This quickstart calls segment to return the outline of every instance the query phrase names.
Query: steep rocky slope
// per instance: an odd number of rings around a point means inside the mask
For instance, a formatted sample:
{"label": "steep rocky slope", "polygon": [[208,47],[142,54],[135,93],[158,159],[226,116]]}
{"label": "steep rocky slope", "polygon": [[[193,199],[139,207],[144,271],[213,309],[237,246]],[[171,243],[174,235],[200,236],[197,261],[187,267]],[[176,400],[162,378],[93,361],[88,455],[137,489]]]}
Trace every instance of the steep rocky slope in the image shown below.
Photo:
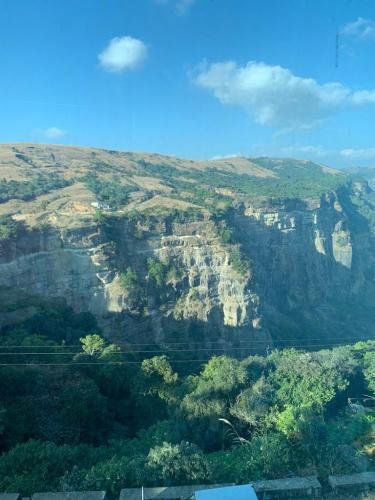
{"label": "steep rocky slope", "polygon": [[[16,144],[0,146],[0,286],[11,293],[26,291],[30,296],[63,297],[78,311],[92,311],[108,336],[121,343],[205,342],[208,347],[222,345],[261,351],[275,344],[289,345],[314,344],[320,346],[356,338],[374,338],[374,230],[375,210],[371,191],[365,182],[313,163],[291,160],[235,158],[221,161],[197,162],[158,155],[126,153],[80,148]],[[34,312],[27,302],[14,300],[18,305],[3,311],[0,326],[23,319]]]}

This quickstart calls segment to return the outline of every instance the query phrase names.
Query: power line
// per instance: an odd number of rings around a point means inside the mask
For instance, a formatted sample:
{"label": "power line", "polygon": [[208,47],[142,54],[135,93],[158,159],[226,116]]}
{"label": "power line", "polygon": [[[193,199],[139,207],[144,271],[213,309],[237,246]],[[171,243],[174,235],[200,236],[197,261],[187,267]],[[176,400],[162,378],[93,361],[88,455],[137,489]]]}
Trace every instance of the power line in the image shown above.
{"label": "power line", "polygon": [[[158,343],[135,343],[123,342],[130,346],[149,346],[188,345],[192,344],[197,345],[217,344],[221,345],[231,341],[226,340],[214,341],[206,340],[208,341],[200,341],[191,340],[183,342],[166,342],[162,341]],[[5,348],[15,348],[30,349],[39,348],[64,349],[77,348],[81,350],[82,346],[78,344],[64,345],[51,345],[41,344],[33,346],[28,346],[17,344],[19,345],[0,345],[0,349]],[[345,342],[344,345],[351,344],[355,341],[359,342],[361,341],[366,342],[371,341],[375,341],[375,339],[351,336],[349,339],[342,339],[337,337],[311,338],[305,339],[310,342],[323,340]],[[267,339],[262,340],[258,339],[250,340],[243,340],[239,339],[234,341],[234,343],[247,344],[251,345],[259,343],[264,344],[268,343]],[[284,339],[276,339],[272,341],[275,345],[286,342],[296,342],[297,338],[286,338]],[[316,345],[314,344],[300,344],[303,345]]]}
{"label": "power line", "polygon": [[[89,365],[93,366],[102,365],[121,365],[138,364],[142,364],[143,361],[128,361],[112,361],[102,362],[98,361],[86,362],[76,362],[72,361],[68,363],[35,363],[37,362],[29,363],[0,363],[0,366],[15,366],[19,367],[24,366],[72,366]],[[169,361],[173,364],[174,363],[204,363],[210,360],[212,358],[206,358],[204,359],[172,359]],[[339,344],[334,347],[336,347],[347,344]],[[246,357],[240,359],[240,361],[246,359]],[[328,347],[324,344],[321,344],[321,346]],[[32,353],[24,353],[27,354],[34,354]]]}
{"label": "power line", "polygon": [[[0,363],[0,366],[66,366],[89,365],[94,366],[101,365],[119,365],[138,364],[142,364],[142,361],[121,361],[117,362],[113,361],[111,362],[81,362],[59,363]],[[210,359],[192,360],[173,360],[172,363],[203,363],[209,360]]]}
{"label": "power line", "polygon": [[[140,354],[149,354],[160,353],[167,354],[173,352],[186,352],[215,351],[223,351],[223,352],[243,350],[250,347],[231,347],[226,347],[197,348],[185,349],[176,349],[142,350],[132,350],[112,352],[109,354],[113,355]],[[65,355],[86,354],[81,350],[79,351],[51,352],[0,352],[0,356],[13,355]],[[311,347],[330,346],[335,347],[348,345],[347,343],[337,342],[329,342],[324,343],[315,343],[311,344],[307,343],[295,344],[290,347]],[[263,342],[264,345],[267,342]]]}

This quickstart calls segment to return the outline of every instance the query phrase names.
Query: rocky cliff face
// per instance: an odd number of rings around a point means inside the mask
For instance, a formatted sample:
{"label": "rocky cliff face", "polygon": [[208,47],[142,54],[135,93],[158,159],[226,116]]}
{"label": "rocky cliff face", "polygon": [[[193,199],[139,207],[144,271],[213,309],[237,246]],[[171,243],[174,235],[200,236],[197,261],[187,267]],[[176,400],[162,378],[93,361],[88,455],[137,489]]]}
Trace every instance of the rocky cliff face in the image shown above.
{"label": "rocky cliff face", "polygon": [[[271,201],[238,197],[219,217],[207,211],[179,220],[165,212],[147,216],[120,211],[105,214],[94,220],[89,208],[85,208],[78,219],[75,215],[78,209],[69,198],[70,213],[66,208],[47,213],[42,225],[34,224],[26,232],[0,242],[0,286],[13,287],[50,297],[62,296],[78,311],[92,311],[108,336],[121,343],[146,342],[205,342],[209,347],[218,343],[261,352],[274,344],[287,345],[324,345],[359,337],[372,337],[374,333],[371,318],[373,312],[375,247],[369,221],[358,208],[358,203],[363,203],[363,193],[347,187],[330,191],[314,198]],[[34,213],[28,204],[27,210],[14,211],[14,218],[26,220],[29,213]]]}
{"label": "rocky cliff face", "polygon": [[[0,285],[14,287],[51,297],[62,296],[78,311],[92,311],[109,336],[119,342],[173,342],[205,340],[208,344],[222,340],[233,345],[241,341],[248,348],[261,351],[279,341],[285,345],[315,341],[326,338],[336,341],[351,336],[372,336],[367,323],[356,316],[350,317],[373,281],[374,248],[371,233],[352,226],[353,222],[343,206],[338,194],[332,193],[311,206],[301,203],[267,206],[240,205],[230,211],[225,222],[233,234],[231,243],[223,243],[219,235],[217,222],[209,219],[169,224],[163,217],[156,223],[134,223],[126,217],[116,217],[108,227],[91,223],[70,229],[37,229],[3,245],[0,260]],[[121,286],[121,276],[129,268],[133,269],[140,283],[138,291],[130,293]],[[249,272],[239,272],[232,264],[233,249],[239,244],[249,263]],[[163,264],[162,277],[164,283],[160,287],[148,276],[148,262],[150,258]]]}

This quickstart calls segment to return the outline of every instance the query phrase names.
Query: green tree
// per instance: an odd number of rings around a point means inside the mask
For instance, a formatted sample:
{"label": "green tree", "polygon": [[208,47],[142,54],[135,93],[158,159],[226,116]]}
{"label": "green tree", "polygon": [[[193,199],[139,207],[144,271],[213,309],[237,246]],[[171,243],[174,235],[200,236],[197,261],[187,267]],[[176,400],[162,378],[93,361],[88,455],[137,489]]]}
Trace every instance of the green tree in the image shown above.
{"label": "green tree", "polygon": [[227,451],[222,451],[208,454],[207,459],[212,476],[212,481],[219,483],[227,482],[244,483],[250,480],[270,479],[282,477],[288,473],[294,465],[293,454],[293,450],[288,443],[285,437],[278,433],[269,433],[254,437],[249,443],[242,446],[237,447]]}
{"label": "green tree", "polygon": [[269,359],[275,364],[275,369],[270,378],[271,383],[275,385],[277,401],[282,405],[290,405],[302,408],[310,408],[321,410],[341,392],[347,388],[350,382],[350,376],[352,369],[350,358],[346,357],[338,359],[328,351],[324,351],[320,354],[303,352],[292,349],[288,349],[272,354]]}
{"label": "green tree", "polygon": [[109,226],[110,220],[110,216],[104,212],[100,209],[95,209],[95,211],[93,217],[94,222],[99,226],[104,227],[105,227]]}
{"label": "green tree", "polygon": [[21,234],[25,230],[25,226],[23,222],[17,221],[10,215],[0,215],[0,241],[10,239],[15,238]]}
{"label": "green tree", "polygon": [[243,277],[249,277],[250,273],[250,262],[248,258],[244,254],[239,246],[234,246],[236,247],[231,248],[230,255],[230,263],[234,271]]}
{"label": "green tree", "polygon": [[151,280],[155,282],[155,283],[158,287],[162,287],[164,285],[165,281],[165,275],[167,270],[165,265],[160,261],[152,258],[151,257],[147,259],[147,265],[148,275]]}
{"label": "green tree", "polygon": [[251,427],[258,427],[260,423],[264,418],[270,409],[272,402],[272,390],[270,386],[267,382],[264,377],[262,377],[254,383],[251,387],[246,389],[239,394],[230,408],[230,414]]}
{"label": "green tree", "polygon": [[217,231],[221,242],[224,244],[228,244],[232,242],[233,237],[233,233],[231,229],[224,225],[223,226],[219,226]]}
{"label": "green tree", "polygon": [[126,271],[125,272],[120,274],[119,279],[119,283],[121,287],[126,294],[131,297],[133,297],[137,289],[139,281],[137,274],[131,267],[128,267]]}
{"label": "green tree", "polygon": [[104,459],[107,450],[93,447],[86,445],[72,446],[66,445],[62,446],[58,446],[54,443],[31,440],[26,443],[16,445],[9,451],[0,456],[0,491],[15,491],[25,495],[29,496],[38,491],[54,491],[58,488],[60,480],[64,473],[72,469],[74,465],[79,464],[80,467],[87,467],[100,460]]}
{"label": "green tree", "polygon": [[215,357],[208,361],[200,375],[187,377],[186,388],[187,393],[182,402],[182,407],[186,413],[187,417],[224,417],[228,415],[229,402],[232,397],[243,388],[247,381],[247,372],[245,366],[239,361],[223,355]]}
{"label": "green tree", "polygon": [[109,458],[105,461],[94,465],[89,469],[74,468],[63,476],[60,481],[60,488],[64,491],[100,490],[104,490],[113,497],[118,498],[121,489],[129,487],[136,487],[140,484],[147,484],[147,478],[145,470],[145,458],[141,456],[132,457],[115,455]]}
{"label": "green tree", "polygon": [[204,481],[209,478],[209,473],[207,463],[201,450],[194,444],[187,442],[182,442],[179,444],[173,444],[166,442],[159,446],[150,449],[147,459],[147,466],[151,469],[158,480],[164,484],[186,484]]}
{"label": "green tree", "polygon": [[143,394],[147,394],[157,396],[161,399],[169,403],[176,401],[176,390],[178,379],[178,375],[173,370],[166,355],[162,355],[143,360],[141,367],[141,373],[142,377],[141,382]]}
{"label": "green tree", "polygon": [[101,355],[106,347],[107,343],[100,335],[96,334],[91,334],[93,335],[88,335],[79,339],[82,345],[82,349],[84,353],[90,356],[97,357]]}
{"label": "green tree", "polygon": [[108,411],[108,400],[100,393],[99,389],[93,380],[76,376],[61,388],[59,397],[60,401],[60,414],[64,427],[69,433],[69,442],[74,443],[85,442],[98,444],[103,442],[108,434],[109,429],[110,415]]}

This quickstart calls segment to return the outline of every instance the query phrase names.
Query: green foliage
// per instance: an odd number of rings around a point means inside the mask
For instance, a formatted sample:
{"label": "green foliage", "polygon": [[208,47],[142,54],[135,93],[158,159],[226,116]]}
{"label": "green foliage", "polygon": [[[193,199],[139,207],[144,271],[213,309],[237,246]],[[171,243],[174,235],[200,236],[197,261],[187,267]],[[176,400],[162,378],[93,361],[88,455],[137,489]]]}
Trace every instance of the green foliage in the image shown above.
{"label": "green foliage", "polygon": [[31,337],[35,339],[37,335],[43,338],[43,343],[74,343],[78,341],[80,337],[97,329],[97,324],[93,315],[88,312],[75,313],[71,307],[67,306],[66,301],[62,299],[44,299],[39,296],[29,295],[18,290],[0,288],[0,313],[16,311],[25,309],[33,311],[33,314],[23,321],[22,314],[15,316],[18,321],[0,330],[0,344],[5,345],[27,345],[30,341]]}
{"label": "green foliage", "polygon": [[266,478],[279,478],[285,476],[294,464],[293,451],[288,444],[287,440],[281,435],[276,433],[267,433],[260,436],[256,436],[247,444],[228,451],[212,453],[207,456],[212,476],[212,482],[221,483],[224,477],[226,482],[247,483],[250,477],[252,481]]}
{"label": "green foliage", "polygon": [[162,262],[151,257],[147,259],[147,265],[148,275],[151,280],[155,283],[157,287],[162,287],[165,282],[167,270],[167,266]]}
{"label": "green foliage", "polygon": [[126,271],[122,273],[120,273],[119,279],[119,283],[124,292],[129,296],[133,296],[137,289],[139,282],[139,280],[136,272],[130,267],[128,267]]}
{"label": "green foliage", "polygon": [[217,188],[228,189],[238,195],[257,196],[278,200],[315,197],[338,188],[347,182],[347,177],[343,174],[328,174],[318,165],[313,163],[289,159],[281,159],[258,158],[250,160],[253,164],[270,170],[274,175],[267,177],[259,177],[222,170],[215,167],[203,169],[181,169],[165,164],[153,164],[143,161],[139,162],[141,174],[160,178],[168,185],[181,192],[186,191],[191,193],[191,201],[202,206],[215,206],[219,203],[230,204],[232,199],[217,193]]}
{"label": "green foliage", "polygon": [[106,346],[106,341],[102,337],[97,334],[91,334],[93,335],[88,335],[80,339],[81,345],[82,343],[82,348],[83,352],[90,356],[100,356],[103,352]]}
{"label": "green foliage", "polygon": [[243,253],[239,247],[234,247],[230,252],[230,263],[233,269],[240,275],[245,277],[249,275],[250,269],[250,262]]}
{"label": "green foliage", "polygon": [[364,359],[364,375],[368,384],[369,389],[375,394],[375,353],[374,351],[370,351],[365,354]]}
{"label": "green foliage", "polygon": [[[364,446],[372,442],[371,429],[375,421],[374,411],[368,408],[361,414],[349,413],[347,403],[348,398],[363,400],[364,391],[373,390],[374,366],[374,342],[369,342],[315,352],[307,352],[294,349],[272,352],[268,357],[252,356],[240,361],[224,355],[211,358],[198,372],[181,371],[175,353],[143,359],[141,363],[118,364],[113,361],[134,359],[96,334],[81,334],[82,352],[77,355],[56,340],[55,331],[44,337],[35,330],[3,330],[0,335],[4,345],[21,345],[31,350],[43,345],[51,353],[40,358],[35,354],[28,354],[28,360],[57,363],[61,366],[2,366],[0,383],[0,491],[19,491],[28,496],[36,491],[64,489],[106,489],[115,496],[121,488],[143,485],[244,482],[292,475],[342,473],[361,471],[361,454]],[[74,315],[57,307],[49,315],[48,328],[70,324],[67,319],[49,323],[54,314]],[[1,303],[2,309],[10,309],[9,304]],[[225,431],[232,428],[232,435]]]}
{"label": "green foliage", "polygon": [[151,470],[154,470],[157,476],[165,485],[177,483],[178,484],[187,484],[201,482],[207,480],[209,476],[208,468],[206,460],[201,450],[194,444],[186,442],[182,442],[179,444],[173,444],[165,442],[161,445],[150,449],[147,459],[147,464]]}
{"label": "green foliage", "polygon": [[25,231],[25,227],[23,223],[15,220],[9,215],[0,215],[0,240],[7,240],[12,239],[17,237]]}
{"label": "green foliage", "polygon": [[238,419],[252,427],[257,427],[267,414],[271,406],[272,400],[272,390],[270,386],[266,381],[264,377],[261,377],[250,387],[241,392],[237,397],[236,400],[230,409],[230,413]]}
{"label": "green foliage", "polygon": [[152,358],[146,359],[142,362],[141,369],[141,391],[145,394],[155,395],[167,402],[171,402],[175,401],[175,389],[178,379],[178,375],[173,371],[168,359],[165,355],[161,356],[156,356]]}
{"label": "green foliage", "polygon": [[143,484],[147,481],[145,466],[145,459],[142,457],[131,457],[114,455],[104,462],[100,462],[94,465],[89,469],[80,469],[77,467],[64,475],[60,481],[60,489],[67,491],[104,490],[117,499],[121,489],[131,485],[136,486]]}
{"label": "green foliage", "polygon": [[235,390],[243,386],[247,380],[247,373],[245,368],[239,361],[223,356],[213,357],[205,366],[200,376],[190,376],[187,381],[189,388],[188,392],[182,401],[182,407],[189,418],[195,417],[196,418],[214,416],[218,418],[228,415],[228,399],[233,395]]}
{"label": "green foliage", "polygon": [[276,368],[270,377],[276,388],[276,397],[280,404],[291,405],[302,408],[309,408],[320,410],[340,392],[348,387],[351,373],[355,365],[355,361],[350,352],[337,361],[326,350],[319,353],[302,353],[293,349],[288,349],[271,356],[271,360],[275,360]]}
{"label": "green foliage", "polygon": [[107,399],[103,396],[94,380],[77,376],[62,387],[60,391],[60,398],[63,404],[60,410],[60,414],[64,427],[69,431],[69,442],[76,444],[80,442],[85,442],[97,444],[102,442],[103,430],[105,430],[110,416]]}
{"label": "green foliage", "polygon": [[67,470],[71,470],[77,463],[81,467],[85,467],[97,461],[105,456],[105,450],[85,445],[73,446],[59,446],[50,442],[30,441],[26,443],[17,445],[9,452],[0,456],[0,491],[16,491],[24,495],[30,495],[38,491],[53,491],[57,489],[61,478]]}
{"label": "green foliage", "polygon": [[134,186],[126,186],[122,184],[120,179],[106,181],[93,174],[88,174],[83,179],[86,185],[96,196],[98,200],[109,205],[110,208],[117,209],[124,205],[126,205],[128,201],[130,193],[138,190],[138,188]]}
{"label": "green foliage", "polygon": [[223,244],[228,244],[232,242],[233,237],[233,233],[231,229],[226,226],[219,226],[217,231],[220,239]]}
{"label": "green foliage", "polygon": [[18,199],[28,201],[48,192],[65,187],[73,183],[53,173],[48,175],[33,175],[29,181],[19,181],[11,180],[9,181],[5,179],[0,180],[0,203],[6,202],[12,199]]}
{"label": "green foliage", "polygon": [[94,213],[93,218],[94,222],[99,226],[106,227],[110,222],[110,216],[100,209],[96,209]]}

